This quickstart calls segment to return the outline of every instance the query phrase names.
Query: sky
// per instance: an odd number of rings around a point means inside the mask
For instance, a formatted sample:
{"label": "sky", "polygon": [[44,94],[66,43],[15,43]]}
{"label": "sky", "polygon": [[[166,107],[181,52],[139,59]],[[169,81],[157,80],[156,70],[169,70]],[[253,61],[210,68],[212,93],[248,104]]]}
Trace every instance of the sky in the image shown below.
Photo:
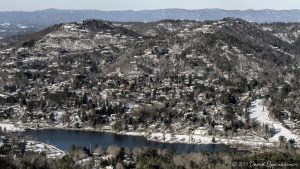
{"label": "sky", "polygon": [[173,8],[192,9],[215,8],[226,9],[237,9],[241,10],[250,9],[275,9],[279,10],[286,9],[300,9],[300,0],[0,0],[0,11],[30,11],[46,9],[50,8],[65,9],[92,9],[109,11],[114,10],[136,10],[159,9]]}

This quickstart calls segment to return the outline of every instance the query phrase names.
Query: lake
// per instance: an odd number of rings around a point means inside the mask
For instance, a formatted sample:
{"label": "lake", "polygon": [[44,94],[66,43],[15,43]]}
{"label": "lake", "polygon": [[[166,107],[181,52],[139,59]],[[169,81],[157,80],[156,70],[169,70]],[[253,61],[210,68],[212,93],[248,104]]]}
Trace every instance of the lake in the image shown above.
{"label": "lake", "polygon": [[136,147],[148,147],[160,149],[167,149],[180,154],[182,153],[197,152],[207,152],[214,153],[228,151],[235,151],[237,149],[231,148],[227,145],[221,144],[193,144],[171,143],[163,143],[151,141],[147,140],[145,137],[139,136],[118,135],[118,134],[102,132],[84,131],[69,130],[49,129],[44,130],[27,130],[22,133],[22,135],[27,136],[35,140],[53,145],[60,149],[64,151],[68,151],[73,144],[79,146],[84,146],[88,148],[92,145],[92,148],[97,144],[105,149],[110,145],[115,145],[121,147],[133,148]]}

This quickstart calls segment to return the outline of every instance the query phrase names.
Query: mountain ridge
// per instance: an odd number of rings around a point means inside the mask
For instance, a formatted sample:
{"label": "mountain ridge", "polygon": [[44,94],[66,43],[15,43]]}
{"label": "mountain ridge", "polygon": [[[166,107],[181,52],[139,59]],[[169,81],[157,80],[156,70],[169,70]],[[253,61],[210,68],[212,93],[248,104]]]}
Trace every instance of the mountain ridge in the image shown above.
{"label": "mountain ridge", "polygon": [[[250,118],[251,103],[258,98],[265,100],[264,104],[268,107],[271,116],[279,120],[284,126],[288,126],[296,135],[300,130],[297,124],[300,120],[299,93],[300,66],[299,47],[298,43],[300,32],[299,24],[261,24],[249,22],[240,19],[226,18],[221,20],[200,22],[187,20],[166,20],[149,23],[119,23],[95,20],[58,24],[41,32],[29,35],[14,46],[5,50],[0,50],[1,61],[0,68],[0,103],[2,103],[0,118],[19,122],[25,125],[34,125],[36,120],[40,121],[41,126],[65,126],[77,128],[91,127],[96,129],[104,127],[117,131],[148,131],[162,132],[168,126],[169,132],[180,131],[187,135],[187,127],[196,131],[204,127],[204,136],[213,135],[217,138],[224,138],[229,135],[238,140],[244,131],[253,130],[252,136],[259,132],[260,138],[249,138],[269,145],[269,141],[263,138],[270,138],[275,134],[273,126],[258,125],[256,121]],[[58,116],[54,112],[63,112],[64,116]]]}
{"label": "mountain ridge", "polygon": [[300,22],[300,10],[295,9],[291,10],[272,10],[268,9],[260,10],[254,10],[250,9],[246,10],[235,10],[213,9],[197,9],[193,10],[176,8],[170,9],[144,10],[134,10],[112,11],[90,10],[68,10],[56,9],[52,8],[50,9],[34,11],[4,11],[0,12],[0,23],[8,22],[14,24],[41,25],[50,25],[59,23],[64,22],[69,22],[78,21],[86,19],[100,19],[114,21],[121,21],[125,22],[130,21],[150,22],[157,21],[165,19],[179,19],[181,20],[186,19],[202,21],[209,20],[219,20],[226,17],[234,17],[243,19],[248,21],[259,22]]}

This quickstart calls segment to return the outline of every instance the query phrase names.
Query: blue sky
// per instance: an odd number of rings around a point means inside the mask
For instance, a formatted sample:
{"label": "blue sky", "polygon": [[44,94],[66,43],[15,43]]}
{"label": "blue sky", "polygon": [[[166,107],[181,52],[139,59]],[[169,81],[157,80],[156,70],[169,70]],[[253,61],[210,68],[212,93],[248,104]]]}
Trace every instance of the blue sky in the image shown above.
{"label": "blue sky", "polygon": [[67,9],[86,9],[109,10],[132,10],[155,9],[175,8],[194,9],[212,8],[231,9],[292,9],[300,9],[300,0],[0,0],[0,11],[12,11],[16,10],[27,11],[38,10],[50,8]]}

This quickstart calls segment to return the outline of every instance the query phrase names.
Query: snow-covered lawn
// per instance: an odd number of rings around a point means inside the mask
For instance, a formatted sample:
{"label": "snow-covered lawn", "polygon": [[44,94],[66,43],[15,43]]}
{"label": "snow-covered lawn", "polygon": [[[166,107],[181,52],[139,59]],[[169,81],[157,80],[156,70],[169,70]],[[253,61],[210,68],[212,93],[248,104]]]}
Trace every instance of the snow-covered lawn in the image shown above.
{"label": "snow-covered lawn", "polygon": [[257,120],[259,123],[263,124],[267,124],[271,127],[275,128],[276,132],[276,134],[269,140],[272,141],[278,141],[278,140],[280,136],[284,136],[287,140],[292,139],[293,139],[297,142],[298,139],[299,141],[299,136],[293,133],[282,125],[280,122],[274,120],[269,117],[269,112],[267,109],[267,107],[263,106],[263,100],[259,99],[256,100],[251,103],[251,111],[250,118]]}

